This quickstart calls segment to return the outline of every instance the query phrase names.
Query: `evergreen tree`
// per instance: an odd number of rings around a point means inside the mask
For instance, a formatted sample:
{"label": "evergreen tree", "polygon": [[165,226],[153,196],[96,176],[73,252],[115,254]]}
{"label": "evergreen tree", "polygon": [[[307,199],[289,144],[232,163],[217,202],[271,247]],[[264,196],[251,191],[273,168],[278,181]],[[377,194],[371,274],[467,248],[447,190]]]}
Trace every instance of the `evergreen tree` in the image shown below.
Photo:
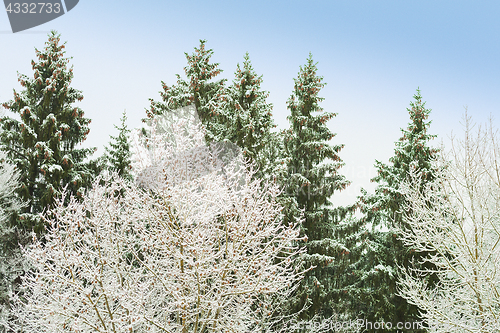
{"label": "evergreen tree", "polygon": [[129,135],[130,131],[127,127],[125,123],[127,119],[125,110],[121,119],[121,123],[120,127],[113,125],[119,131],[119,135],[117,137],[111,136],[110,137],[114,142],[109,142],[110,148],[105,147],[106,153],[106,159],[110,165],[109,166],[110,169],[117,172],[123,179],[131,181],[133,177],[132,178],[131,171],[131,156],[129,140]]}
{"label": "evergreen tree", "polygon": [[[395,155],[389,159],[390,164],[385,164],[377,160],[375,165],[379,174],[371,180],[378,184],[374,194],[369,194],[362,188],[362,194],[359,198],[359,208],[364,215],[362,220],[370,230],[367,237],[366,250],[355,272],[357,283],[352,286],[360,300],[357,308],[353,309],[361,316],[372,322],[415,322],[420,320],[418,308],[397,295],[397,281],[398,267],[408,268],[417,263],[419,257],[428,255],[428,253],[415,254],[411,248],[405,247],[399,238],[398,231],[407,227],[404,220],[403,209],[406,205],[405,198],[401,190],[402,182],[407,179],[410,169],[420,170],[422,177],[422,184],[433,181],[433,167],[431,163],[438,154],[438,150],[428,146],[428,142],[437,135],[427,134],[431,121],[427,121],[431,110],[426,109],[418,88],[413,100],[410,104],[411,108],[407,108],[411,120],[406,130],[402,129],[403,135],[396,143]],[[436,283],[436,275],[431,275],[426,282],[431,285]]]}
{"label": "evergreen tree", "polygon": [[345,209],[333,208],[329,198],[337,191],[345,189],[350,183],[344,176],[338,173],[343,164],[338,154],[345,145],[332,145],[328,143],[335,136],[325,124],[337,114],[323,111],[319,104],[324,98],[317,96],[325,84],[322,77],[316,75],[317,68],[310,54],[306,65],[300,68],[298,77],[295,81],[293,93],[287,102],[287,106],[291,113],[288,117],[292,127],[284,133],[284,144],[288,177],[285,180],[285,195],[288,202],[285,208],[286,221],[291,221],[303,210],[305,217],[301,230],[308,240],[305,244],[307,252],[302,258],[302,265],[306,268],[316,265],[316,268],[308,272],[294,296],[290,301],[290,312],[297,312],[306,304],[310,305],[309,309],[301,314],[301,319],[308,320],[317,315],[327,317],[331,316],[335,300],[335,282],[332,277],[333,267],[328,265],[341,256],[347,254],[346,247],[335,238],[336,229],[339,225],[339,217],[345,214]]}
{"label": "evergreen tree", "polygon": [[184,69],[188,82],[177,75],[177,83],[169,87],[162,80],[161,103],[150,99],[151,105],[150,109],[146,111],[148,119],[157,114],[162,114],[168,111],[172,111],[182,107],[194,104],[203,125],[205,125],[207,131],[206,138],[208,142],[217,141],[223,141],[219,134],[225,132],[226,125],[222,120],[221,110],[224,110],[224,106],[227,101],[225,85],[225,79],[218,80],[214,81],[214,78],[222,72],[219,68],[219,63],[210,63],[210,59],[213,54],[213,50],[205,47],[206,40],[200,40],[200,47],[195,49],[194,53],[190,55],[185,53],[188,64]]}
{"label": "evergreen tree", "polygon": [[224,113],[227,126],[223,137],[241,148],[245,157],[251,161],[255,162],[259,170],[255,176],[262,177],[267,174],[275,161],[269,159],[269,152],[265,152],[273,142],[272,138],[273,134],[271,130],[276,127],[272,118],[272,105],[266,102],[269,92],[261,90],[262,76],[258,76],[251,63],[248,53],[246,52],[242,68],[238,63],[233,82],[228,91],[228,96],[229,102],[226,106],[227,110]]}
{"label": "evergreen tree", "polygon": [[32,61],[33,78],[20,74],[18,79],[24,90],[19,93],[14,90],[14,99],[3,104],[5,108],[20,116],[20,120],[8,117],[1,118],[2,131],[0,138],[2,149],[6,151],[10,160],[15,164],[21,173],[19,196],[22,201],[29,203],[14,218],[19,226],[28,231],[33,229],[40,233],[44,228],[38,217],[40,213],[53,204],[55,197],[59,196],[66,185],[70,193],[81,196],[83,187],[88,186],[98,164],[85,162],[86,158],[95,151],[95,148],[76,148],[76,146],[85,140],[89,132],[90,119],[84,117],[84,112],[72,104],[83,99],[82,92],[69,86],[73,77],[73,67],[68,68],[69,58],[64,57],[65,44],[60,45],[60,35],[52,30],[42,51],[35,49],[38,61]]}
{"label": "evergreen tree", "polygon": [[221,73],[218,63],[210,63],[210,59],[213,54],[213,49],[206,49],[204,40],[200,40],[200,47],[191,55],[185,54],[188,64],[184,69],[188,82],[177,75],[177,83],[169,87],[162,81],[163,90],[160,94],[163,101],[154,101],[150,98],[151,106],[147,113],[148,119],[157,114],[163,114],[190,105],[194,105],[202,122],[206,129],[206,142],[221,141],[231,141],[244,150],[245,156],[257,164],[258,170],[256,177],[268,177],[276,166],[277,161],[268,150],[272,142],[276,143],[279,135],[270,131],[276,127],[272,119],[272,105],[266,102],[269,92],[261,90],[262,76],[256,73],[250,61],[248,54],[245,55],[243,65],[238,64],[232,84],[229,88],[225,88],[225,80],[213,80]]}

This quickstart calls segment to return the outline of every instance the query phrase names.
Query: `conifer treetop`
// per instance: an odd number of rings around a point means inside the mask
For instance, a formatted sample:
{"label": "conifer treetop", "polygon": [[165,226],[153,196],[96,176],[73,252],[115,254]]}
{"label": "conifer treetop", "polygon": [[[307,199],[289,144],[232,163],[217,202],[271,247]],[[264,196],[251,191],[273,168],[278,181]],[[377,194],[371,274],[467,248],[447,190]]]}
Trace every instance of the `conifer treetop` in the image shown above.
{"label": "conifer treetop", "polygon": [[[426,183],[432,182],[436,171],[434,162],[438,156],[438,150],[428,146],[430,141],[437,136],[427,133],[431,123],[428,119],[431,110],[426,108],[421,96],[418,88],[408,109],[410,121],[406,129],[401,129],[402,137],[395,143],[394,156],[390,158],[388,165],[377,160],[375,164],[379,174],[370,181],[378,183],[374,194],[369,194],[362,188],[362,195],[358,197],[358,204],[363,215],[361,222],[365,224],[367,229],[365,253],[359,264],[360,270],[357,283],[361,286],[366,286],[364,290],[360,289],[361,298],[366,300],[366,305],[361,306],[366,318],[373,320],[377,319],[395,322],[407,322],[419,320],[421,313],[418,308],[404,299],[396,293],[397,273],[401,268],[417,267],[421,269],[424,261],[427,269],[436,270],[436,266],[428,265],[427,257],[433,257],[432,253],[420,254],[414,253],[414,248],[406,246],[400,239],[400,230],[407,228],[408,224],[403,214],[410,216],[412,212],[405,210],[408,205],[408,199],[404,194],[403,185],[412,172],[421,175],[422,185],[417,191],[423,191]],[[436,275],[428,277],[427,281],[429,288],[437,283]]]}
{"label": "conifer treetop", "polygon": [[[286,175],[283,176],[285,185],[285,217],[291,219],[302,211],[305,217],[301,231],[307,239],[307,253],[302,256],[301,263],[304,267],[316,267],[307,274],[294,296],[290,301],[289,309],[290,313],[298,312],[304,305],[311,305],[309,309],[301,314],[301,319],[310,320],[319,315],[329,317],[332,313],[338,294],[334,274],[338,274],[343,256],[349,252],[344,243],[337,236],[342,232],[338,222],[344,214],[344,209],[332,207],[331,197],[335,192],[345,189],[350,183],[338,170],[344,165],[338,154],[345,145],[332,145],[328,142],[335,136],[327,126],[327,122],[337,114],[324,111],[320,104],[325,99],[319,96],[320,90],[326,85],[323,81],[323,77],[317,75],[317,66],[310,53],[306,64],[301,66],[297,77],[294,81],[294,89],[286,104],[291,113],[287,118],[290,123],[290,128],[283,132],[284,142],[283,142],[286,167]],[[334,261],[338,266],[334,268],[330,266]]]}
{"label": "conifer treetop", "polygon": [[53,202],[54,196],[60,194],[62,184],[68,184],[71,192],[80,194],[91,177],[91,171],[87,169],[85,158],[94,152],[96,148],[83,148],[75,149],[76,145],[85,141],[90,130],[89,125],[91,120],[84,117],[84,111],[72,104],[83,99],[82,92],[70,86],[73,76],[73,67],[68,65],[71,58],[65,57],[65,43],[60,44],[60,34],[51,30],[43,50],[35,49],[37,61],[32,60],[33,78],[18,73],[18,79],[24,90],[18,93],[14,88],[14,99],[2,104],[6,109],[20,115],[20,120],[4,116],[0,121],[3,130],[0,136],[2,150],[6,151],[10,159],[22,171],[20,195],[23,200],[31,203],[26,209],[27,214],[38,214]]}
{"label": "conifer treetop", "polygon": [[200,39],[200,44],[199,48],[194,48],[195,52],[191,55],[185,53],[188,64],[184,69],[187,77],[190,78],[190,83],[192,88],[195,88],[199,86],[201,82],[206,82],[212,79],[218,75],[223,71],[218,68],[220,63],[210,63],[209,61],[213,54],[213,49],[206,49],[205,44],[208,41]]}
{"label": "conifer treetop", "polygon": [[252,66],[248,52],[244,55],[244,61],[241,67],[238,62],[232,84],[228,90],[228,94],[230,101],[228,109],[226,112],[227,133],[225,136],[229,141],[233,142],[243,149],[244,156],[258,163],[262,169],[264,163],[263,158],[260,153],[268,145],[270,138],[270,132],[272,128],[276,127],[272,118],[272,104],[266,102],[269,92],[261,90],[262,76],[257,74]]}
{"label": "conifer treetop", "polygon": [[189,81],[189,88],[193,96],[193,102],[200,116],[202,123],[206,124],[207,120],[211,117],[219,115],[220,107],[225,100],[224,93],[226,80],[211,81],[223,71],[219,69],[219,63],[210,63],[210,59],[214,53],[212,49],[206,49],[205,44],[207,40],[200,40],[200,46],[194,49],[194,53],[190,55],[185,53],[188,64],[184,69]]}
{"label": "conifer treetop", "polygon": [[[331,145],[327,143],[337,135],[330,131],[326,123],[338,114],[324,111],[319,103],[325,99],[319,96],[320,90],[327,84],[323,82],[323,77],[317,75],[317,67],[310,53],[305,66],[301,66],[298,77],[294,79],[294,90],[287,102],[287,106],[291,113],[287,118],[291,124],[290,129],[284,132],[285,138],[285,148],[288,152],[290,164],[294,173],[304,173],[308,168],[309,178],[321,177],[326,174],[330,175],[331,184],[326,192],[321,189],[321,196],[329,197],[335,190],[343,190],[351,183],[336,173],[344,165],[338,154],[344,145]],[[313,181],[302,178],[300,186],[309,186]],[[331,162],[324,164],[319,164],[327,159]]]}
{"label": "conifer treetop", "polygon": [[[217,80],[213,79],[223,71],[219,69],[219,63],[210,63],[210,59],[213,53],[213,49],[206,49],[205,44],[206,40],[200,40],[200,46],[196,48],[193,54],[184,53],[188,63],[184,70],[188,80],[183,79],[180,75],[176,75],[177,79],[177,83],[171,86],[162,81],[162,85],[163,91],[160,92],[162,102],[158,102],[150,99],[151,105],[146,112],[148,118],[153,118],[154,116],[174,111],[193,104],[195,107],[203,124],[207,130],[207,140],[212,141],[221,141],[221,137],[216,135],[216,133],[221,133],[225,124],[220,121],[221,113],[227,103],[225,79]],[[142,121],[147,122],[147,118]]]}
{"label": "conifer treetop", "polygon": [[410,102],[410,106],[407,110],[410,116],[410,121],[406,129],[401,129],[403,136],[395,144],[395,155],[388,160],[393,165],[392,169],[388,166],[376,160],[376,165],[379,170],[379,174],[371,180],[374,182],[379,182],[384,181],[394,186],[405,178],[409,172],[410,168],[417,169],[431,178],[431,161],[437,157],[439,150],[428,145],[429,141],[437,137],[437,135],[428,134],[428,130],[432,121],[428,120],[431,110],[426,108],[421,95],[419,88],[413,97],[415,100]]}

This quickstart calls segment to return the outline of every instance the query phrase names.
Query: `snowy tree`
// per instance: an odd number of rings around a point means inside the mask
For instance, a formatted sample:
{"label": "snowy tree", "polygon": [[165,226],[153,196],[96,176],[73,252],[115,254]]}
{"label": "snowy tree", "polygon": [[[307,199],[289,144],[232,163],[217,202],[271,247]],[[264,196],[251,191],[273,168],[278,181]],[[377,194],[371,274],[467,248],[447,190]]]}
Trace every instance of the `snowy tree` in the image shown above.
{"label": "snowy tree", "polygon": [[7,157],[5,152],[0,152],[0,321],[8,320],[10,304],[10,297],[11,293],[15,292],[16,286],[15,279],[23,273],[25,262],[21,254],[19,243],[26,244],[26,240],[18,229],[16,225],[12,223],[12,216],[24,206],[15,195],[15,191],[19,186],[19,173],[13,165],[7,162]]}
{"label": "snowy tree", "polygon": [[108,163],[109,163],[108,167],[112,170],[117,172],[119,176],[126,180],[132,180],[131,169],[131,155],[129,139],[129,135],[130,131],[127,127],[125,123],[127,119],[125,110],[121,119],[121,123],[120,127],[114,125],[117,130],[119,131],[119,135],[117,137],[111,136],[110,137],[114,142],[109,143],[110,147],[105,147],[106,153],[105,157]]}
{"label": "snowy tree", "polygon": [[333,268],[328,265],[347,252],[343,243],[333,237],[338,222],[337,217],[342,214],[339,209],[333,208],[329,198],[337,191],[343,190],[350,183],[344,176],[339,174],[339,169],[344,165],[338,154],[344,145],[332,145],[328,143],[335,135],[328,128],[326,123],[337,114],[324,112],[319,104],[324,98],[318,96],[320,90],[324,87],[323,78],[317,75],[317,68],[310,53],[306,65],[300,68],[298,78],[294,80],[294,90],[286,105],[291,113],[288,119],[292,125],[284,134],[285,162],[287,174],[283,180],[285,187],[285,195],[288,200],[285,214],[291,221],[302,210],[305,215],[302,231],[308,240],[305,244],[307,252],[301,259],[301,266],[316,268],[307,273],[294,297],[290,301],[290,309],[292,313],[306,305],[310,308],[300,316],[304,319],[310,319],[317,315],[328,317],[332,315],[335,301],[334,288],[335,282],[332,275]]}
{"label": "snowy tree", "polygon": [[276,127],[272,118],[272,104],[265,102],[270,93],[261,90],[262,76],[258,76],[251,63],[248,53],[246,53],[242,67],[238,64],[232,84],[228,89],[228,96],[229,101],[226,107],[229,109],[224,114],[226,118],[224,122],[228,124],[224,138],[238,145],[243,151],[244,157],[256,163],[259,168],[258,173],[263,177],[269,167],[274,161],[269,161],[266,157],[264,151],[272,142],[271,136],[272,136],[271,130]]}
{"label": "snowy tree", "polygon": [[38,60],[31,63],[34,73],[32,78],[19,74],[19,83],[26,89],[19,93],[14,90],[14,99],[3,104],[5,108],[18,115],[20,120],[9,117],[3,117],[0,122],[3,129],[0,135],[1,149],[7,152],[9,158],[20,171],[21,185],[17,193],[23,201],[29,204],[17,215],[17,222],[24,230],[42,232],[44,227],[37,215],[54,203],[55,198],[59,196],[63,187],[67,185],[70,192],[76,195],[81,194],[84,187],[88,185],[95,170],[84,159],[94,152],[94,148],[76,148],[76,146],[85,140],[89,132],[90,120],[84,117],[84,112],[72,104],[83,99],[82,93],[70,86],[73,75],[73,68],[68,68],[69,58],[64,57],[65,44],[60,45],[60,36],[52,30],[42,51],[35,49]]}
{"label": "snowy tree", "polygon": [[[351,286],[353,297],[358,298],[357,306],[350,309],[372,322],[420,322],[419,310],[397,294],[397,278],[398,266],[408,268],[417,258],[428,255],[424,253],[414,253],[411,248],[404,245],[398,237],[400,228],[405,228],[402,212],[407,200],[401,189],[401,185],[407,178],[410,171],[415,167],[422,171],[422,181],[429,182],[433,179],[435,170],[431,163],[439,151],[429,146],[429,141],[435,137],[427,132],[432,121],[427,121],[431,110],[426,108],[418,88],[413,100],[410,104],[411,108],[407,108],[411,120],[406,129],[402,129],[403,135],[396,143],[395,155],[391,157],[388,165],[377,160],[375,165],[379,174],[371,181],[378,183],[374,194],[369,194],[362,188],[362,194],[358,199],[359,208],[363,214],[362,221],[366,227],[366,235],[361,247],[362,254],[361,261],[356,264],[352,272],[354,276]],[[430,286],[437,283],[437,275],[429,275],[427,282]]]}
{"label": "snowy tree", "polygon": [[[412,176],[403,189],[407,204],[404,209],[413,213],[405,216],[409,229],[401,229],[401,236],[405,245],[420,253],[431,252],[435,255],[420,257],[421,266],[408,267],[400,281],[401,295],[411,303],[417,305],[428,326],[428,332],[498,332],[500,328],[500,239],[500,147],[497,134],[493,129],[492,122],[487,129],[478,128],[477,133],[473,132],[474,126],[466,113],[464,118],[465,136],[462,140],[452,139],[451,149],[435,162],[440,166],[434,174],[434,181],[424,182],[427,170],[419,169],[416,165],[411,171]],[[426,282],[427,277],[434,274],[438,274],[440,283],[430,288]],[[438,268],[438,270],[426,268],[427,262]]]}
{"label": "snowy tree", "polygon": [[[80,202],[72,198],[67,206],[62,198],[58,200],[47,221],[50,226],[44,246],[38,241],[24,252],[37,268],[24,279],[24,287],[28,292],[25,300],[19,299],[17,326],[29,331],[44,332],[77,331],[82,332],[141,332],[149,330],[156,332],[233,332],[266,331],[277,323],[272,320],[277,299],[287,299],[301,277],[293,260],[304,251],[296,245],[301,239],[297,224],[285,226],[276,199],[280,191],[276,185],[252,179],[252,169],[247,170],[243,160],[231,147],[214,144],[207,146],[200,125],[181,117],[174,122],[154,117],[149,125],[147,138],[135,133],[134,166],[138,175],[137,186],[127,187],[117,174],[102,174]],[[186,108],[170,115],[189,114],[190,108]],[[125,188],[123,196],[114,195]]]}
{"label": "snowy tree", "polygon": [[177,83],[169,87],[162,80],[162,85],[163,91],[159,92],[163,101],[158,102],[150,99],[151,105],[150,109],[146,111],[148,118],[157,115],[172,111],[185,106],[192,105],[198,110],[199,117],[202,123],[206,128],[206,138],[208,142],[217,141],[223,141],[221,134],[226,132],[227,124],[223,123],[225,118],[220,114],[226,109],[224,107],[227,101],[225,83],[226,79],[214,80],[221,72],[218,63],[210,63],[210,59],[213,54],[213,50],[205,48],[206,40],[200,40],[200,44],[199,48],[195,48],[194,53],[190,55],[185,53],[186,58],[188,63],[184,70],[187,77],[187,81],[177,74]]}
{"label": "snowy tree", "polygon": [[233,142],[243,150],[244,156],[256,164],[258,168],[255,176],[264,179],[270,180],[278,167],[277,163],[282,160],[275,155],[280,134],[271,132],[275,126],[272,117],[272,105],[266,102],[269,93],[261,90],[262,76],[257,75],[246,53],[242,67],[238,64],[233,82],[229,88],[225,88],[225,80],[214,80],[221,72],[218,63],[209,63],[214,51],[205,47],[206,41],[202,40],[199,48],[195,48],[195,52],[191,55],[185,54],[189,65],[184,68],[188,81],[177,75],[177,82],[169,87],[162,81],[163,91],[160,92],[162,101],[155,101],[150,98],[151,106],[147,112],[147,118],[159,114],[164,114],[192,104],[199,110],[200,118],[206,129],[206,138],[208,142],[219,142],[226,141]]}

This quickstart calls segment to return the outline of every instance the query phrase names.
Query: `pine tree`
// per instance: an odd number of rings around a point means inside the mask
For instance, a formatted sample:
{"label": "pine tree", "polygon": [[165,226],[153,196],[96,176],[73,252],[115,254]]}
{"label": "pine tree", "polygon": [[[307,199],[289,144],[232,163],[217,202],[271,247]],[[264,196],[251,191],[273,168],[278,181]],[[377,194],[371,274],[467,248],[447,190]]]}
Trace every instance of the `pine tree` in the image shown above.
{"label": "pine tree", "polygon": [[64,57],[65,44],[60,45],[60,35],[52,30],[42,51],[35,49],[38,61],[32,61],[33,78],[18,73],[18,79],[24,90],[19,93],[14,90],[14,99],[3,104],[5,108],[20,116],[20,120],[8,117],[1,118],[2,131],[0,138],[2,149],[6,151],[9,158],[21,173],[21,185],[18,194],[21,199],[29,204],[15,218],[18,225],[28,231],[33,229],[40,233],[44,228],[37,215],[53,204],[55,198],[60,195],[63,187],[67,185],[67,190],[76,195],[81,195],[83,188],[89,184],[97,166],[95,163],[89,163],[84,160],[94,152],[95,148],[76,148],[77,144],[82,143],[88,136],[90,119],[84,117],[84,111],[72,104],[83,99],[82,92],[69,86],[73,77],[73,67],[68,68],[69,58]]}
{"label": "pine tree", "polygon": [[272,138],[273,134],[271,130],[276,127],[272,118],[272,105],[266,102],[269,92],[261,90],[262,75],[258,76],[251,63],[248,53],[246,52],[242,68],[238,63],[235,73],[235,77],[232,84],[228,90],[228,97],[229,101],[226,105],[227,109],[224,114],[227,127],[223,137],[241,148],[245,157],[256,164],[259,169],[256,176],[261,178],[269,174],[269,170],[275,161],[269,159],[269,152],[264,151],[272,144]]}
{"label": "pine tree", "polygon": [[[419,256],[429,255],[425,253],[415,254],[412,249],[404,246],[398,235],[400,228],[404,230],[406,226],[403,217],[403,208],[408,204],[401,190],[401,185],[407,178],[411,169],[421,170],[423,185],[433,180],[433,167],[431,163],[438,154],[438,150],[428,146],[428,142],[437,136],[428,134],[431,121],[427,121],[431,110],[426,108],[418,88],[413,100],[410,104],[411,108],[407,108],[411,120],[406,130],[402,129],[403,135],[396,143],[395,155],[389,159],[389,165],[376,160],[375,166],[379,174],[371,180],[378,184],[374,194],[368,194],[364,189],[359,199],[360,210],[365,216],[361,219],[371,229],[367,237],[366,252],[363,257],[363,262],[359,264],[359,269],[355,272],[358,280],[355,287],[358,291],[360,298],[357,310],[359,315],[372,322],[382,321],[395,323],[400,322],[416,322],[420,320],[418,309],[397,294],[397,277],[398,267],[408,268],[416,262]],[[436,283],[436,275],[429,277],[427,282],[431,285]]]}
{"label": "pine tree", "polygon": [[131,156],[129,140],[129,135],[130,131],[127,127],[125,123],[127,119],[125,110],[121,119],[121,123],[120,127],[113,125],[119,131],[119,135],[117,137],[111,136],[110,137],[114,142],[109,142],[110,148],[105,147],[106,153],[106,159],[110,165],[109,166],[110,169],[118,173],[123,179],[131,181],[133,177],[132,178],[131,171]]}
{"label": "pine tree", "polygon": [[205,47],[206,40],[200,40],[200,47],[195,49],[194,53],[190,55],[185,53],[188,64],[184,69],[188,81],[183,80],[180,75],[176,75],[177,79],[177,83],[170,87],[162,81],[162,86],[163,90],[160,94],[163,101],[159,102],[150,99],[151,105],[150,109],[146,111],[148,118],[184,107],[193,104],[196,108],[202,124],[206,126],[207,133],[206,136],[207,142],[218,141],[223,141],[219,134],[224,132],[227,125],[223,123],[220,112],[224,110],[224,106],[227,101],[225,85],[225,79],[218,80],[214,81],[214,78],[222,72],[219,68],[219,63],[210,63],[210,59],[213,54],[213,50]]}
{"label": "pine tree", "polygon": [[334,238],[339,222],[338,217],[344,214],[342,209],[333,208],[329,199],[335,192],[345,189],[350,183],[338,170],[344,165],[338,154],[345,145],[332,145],[328,143],[335,136],[325,124],[337,114],[323,111],[319,104],[324,98],[317,96],[325,84],[322,77],[316,75],[317,68],[310,53],[306,66],[300,67],[298,78],[294,80],[294,90],[286,105],[291,113],[288,117],[292,127],[284,133],[284,143],[288,176],[285,180],[285,190],[288,203],[285,209],[286,220],[290,221],[299,214],[299,210],[304,212],[305,220],[302,226],[302,232],[309,240],[304,244],[308,251],[302,258],[302,264],[305,268],[316,266],[313,270],[309,271],[291,301],[291,312],[298,312],[306,303],[310,305],[309,309],[301,314],[302,319],[308,320],[317,315],[326,317],[332,315],[333,302],[335,302],[335,282],[331,277],[333,267],[328,264],[347,253],[345,246]]}

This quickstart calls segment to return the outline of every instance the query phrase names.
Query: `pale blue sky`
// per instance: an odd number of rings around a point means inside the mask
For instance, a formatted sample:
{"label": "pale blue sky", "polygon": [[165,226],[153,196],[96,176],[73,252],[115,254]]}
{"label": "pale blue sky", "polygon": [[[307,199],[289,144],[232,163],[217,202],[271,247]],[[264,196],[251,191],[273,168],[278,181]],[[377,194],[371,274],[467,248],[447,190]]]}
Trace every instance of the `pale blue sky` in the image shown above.
{"label": "pale blue sky", "polygon": [[11,34],[6,12],[0,15],[0,39],[3,47],[0,56],[0,102],[12,99],[12,88],[19,89],[16,71],[32,76],[30,61],[35,58],[34,47],[42,48],[48,31],[56,29],[67,44],[67,56],[73,56],[74,74],[73,87],[82,90],[85,98],[79,105],[92,120],[90,135],[84,146],[97,146],[100,155],[111,134],[116,135],[113,125],[118,123],[122,110],[127,109],[129,127],[138,127],[151,98],[158,100],[161,79],[170,85],[175,82],[175,73],[183,74],[185,62],[184,52],[191,53],[201,39],[208,39],[207,46],[215,51],[213,61],[219,62],[225,78],[232,79],[236,65],[248,50],[255,70],[264,77],[263,88],[270,91],[269,102],[273,103],[275,119],[280,128],[288,127],[286,101],[292,91],[293,79],[311,51],[327,86],[322,91],[324,110],[339,113],[328,125],[337,135],[332,142],[346,144],[341,156],[346,164],[342,171],[354,184],[343,193],[332,198],[336,204],[350,203],[359,192],[359,187],[373,188],[368,179],[375,175],[372,166],[375,159],[386,161],[393,153],[394,142],[400,137],[400,128],[407,125],[409,118],[406,110],[418,86],[428,108],[433,109],[431,132],[444,139],[453,131],[460,133],[460,119],[466,105],[476,122],[485,122],[489,115],[500,116],[500,109],[497,99],[500,93],[500,3],[496,1],[351,1],[112,1],[80,0],[79,4],[64,16],[23,33]]}

